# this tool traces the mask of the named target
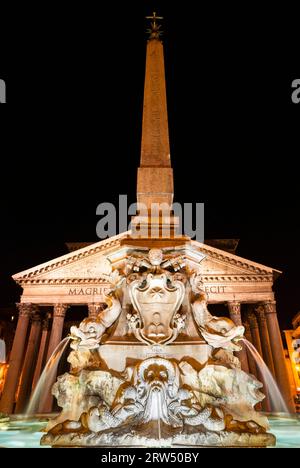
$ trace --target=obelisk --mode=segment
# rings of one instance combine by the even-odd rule
[[[160,25],[157,24],[158,17],[153,13],[149,40],[147,42],[146,65],[144,91],[142,134],[140,166],[138,170],[137,189],[137,201],[144,204],[150,209],[152,203],[166,203],[171,207],[173,200],[173,170],[171,166],[168,123],[164,59],[163,45],[160,39]]]
[[[163,18],[153,15],[146,18],[151,20],[149,32],[150,36],[147,42],[142,129],[140,165],[137,176],[137,201],[138,205],[137,214],[132,220],[132,227],[131,236],[134,240],[128,238],[123,241],[124,244],[131,244],[140,245],[144,243],[150,247],[156,246],[161,247],[169,245],[180,245],[190,240],[179,234],[178,229],[179,219],[173,215],[172,207],[174,194],[173,171],[171,164],[168,123],[165,72],[163,44],[160,38],[161,33],[158,21]]]

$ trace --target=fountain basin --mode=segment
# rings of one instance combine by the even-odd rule
[[[0,423],[0,447],[5,448],[50,448],[50,446],[40,446],[40,440],[44,433],[43,431],[47,424],[49,417],[39,416],[26,419],[21,417],[12,417],[9,422]],[[276,436],[276,444],[274,448],[300,448],[300,415],[293,416],[280,414],[273,414],[268,416],[271,432]],[[159,443],[157,440],[153,439],[154,447],[163,447],[163,443]],[[51,415],[52,419],[55,415]]]

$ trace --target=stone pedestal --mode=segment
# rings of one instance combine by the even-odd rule
[[[8,371],[6,379],[6,382],[0,404],[0,411],[4,413],[12,413],[13,411],[15,396],[18,384],[23,361],[24,351],[30,315],[31,315],[31,304],[27,303],[18,304],[19,312],[19,317],[10,358]]]
[[[239,302],[233,301],[227,303],[229,312],[230,319],[233,321],[235,325],[244,325],[242,324],[241,313],[241,305]],[[241,363],[241,367],[245,372],[249,373],[249,368],[246,349],[245,344],[240,342],[241,345],[242,343],[243,349],[239,352],[235,353],[236,355],[239,359]]]
[[[280,329],[279,327],[276,310],[276,301],[269,301],[262,304],[264,308],[270,340],[270,343],[272,352],[276,378],[277,381],[286,403],[290,412],[295,412],[295,408],[291,391],[286,367],[283,347]]]
[[[104,363],[104,367],[121,373],[130,364],[135,365],[139,361],[155,356],[159,356],[168,359],[174,359],[178,362],[184,359],[184,358],[196,360],[200,365],[205,363],[211,355],[211,347],[204,342],[200,343],[193,344],[179,344],[173,343],[165,347],[157,345],[151,346],[140,344],[105,344],[100,347],[100,352],[99,352],[101,359]]]
[[[87,432],[84,434],[69,431],[64,434],[53,434],[50,432],[42,437],[41,442],[41,446],[66,447],[94,447],[119,448],[117,447],[154,448],[160,447],[167,448],[177,448],[184,447],[189,448],[194,447],[215,447],[260,448],[270,447],[275,446],[276,442],[275,436],[269,433],[254,434],[223,431],[222,433],[210,431],[203,433],[197,428],[192,427],[185,431],[178,431],[178,434],[160,437],[157,428],[154,428],[153,433],[146,436],[137,431],[132,430],[128,433],[128,428],[115,431],[110,430],[97,433]]]

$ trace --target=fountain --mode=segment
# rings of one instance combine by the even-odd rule
[[[173,201],[173,176],[170,158],[163,50],[157,16],[153,13],[147,50],[141,157],[137,183],[137,201],[145,210],[138,210],[139,215],[132,219],[131,231],[100,242],[89,248],[79,249],[74,256],[69,254],[53,262],[13,276],[24,289],[23,299],[33,298],[33,289],[38,298],[43,297],[46,286],[51,298],[57,297],[58,289],[62,308],[77,301],[79,295],[87,294],[89,306],[102,305],[98,316],[85,318],[78,327],[71,327],[70,336],[59,344],[43,372],[27,410],[27,420],[22,415],[0,418],[0,446],[39,446],[46,447],[215,447],[267,447],[275,445],[275,436],[271,433],[267,417],[254,409],[263,400],[262,385],[255,377],[244,372],[236,353],[241,350],[244,328],[226,317],[215,317],[210,313],[205,285],[213,281],[211,288],[216,289],[220,277],[226,281],[231,276],[230,293],[221,303],[241,297],[252,299],[252,289],[257,287],[260,299],[269,300],[273,299],[271,270],[231,255],[224,260],[224,252],[217,249],[207,250],[207,246],[177,232],[179,221],[172,213]],[[72,349],[68,357],[71,371],[59,376],[52,388],[52,393],[62,411],[50,419],[32,417],[56,374],[58,362],[69,342]],[[279,445],[298,443],[295,435],[300,428],[297,419],[274,417],[271,421],[271,429],[279,438]],[[276,389],[267,369],[248,342],[244,341],[262,368],[263,381]],[[167,216],[161,216],[151,207],[158,204],[168,205]],[[200,267],[208,251],[215,262],[213,270],[208,266]],[[284,442],[282,427],[293,434],[291,440]],[[6,408],[13,407],[13,391],[6,400]],[[286,410],[278,398],[274,403],[280,411]],[[107,308],[102,310],[104,296]]]
[[[230,446],[247,446],[262,447],[275,445],[275,437],[268,432],[269,426],[267,418],[255,411],[254,406],[265,398],[261,392],[262,384],[241,369],[239,360],[233,353],[241,349],[240,341],[243,337],[244,327],[235,325],[229,318],[212,316],[207,307],[207,298],[200,273],[189,270],[184,257],[169,251],[165,254],[162,249],[152,248],[146,254],[135,251],[127,259],[123,269],[111,271],[112,281],[111,290],[106,297],[107,308],[100,312],[97,317],[84,319],[79,326],[71,328],[71,352],[67,360],[71,365],[71,371],[59,377],[52,390],[62,411],[55,419],[49,421],[46,434],[42,437],[41,445],[62,446]]]

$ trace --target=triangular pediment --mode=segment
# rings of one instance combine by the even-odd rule
[[[121,245],[121,241],[127,237],[129,233],[126,232],[113,237],[87,246],[37,266],[13,275],[14,280],[20,283],[35,281],[41,282],[46,281],[81,279],[98,279],[104,281],[109,278],[113,268],[113,265],[125,259],[127,251],[126,247]],[[254,275],[277,275],[281,273],[274,269],[205,244],[195,241],[191,241],[191,244],[178,250],[185,250],[186,256],[192,262],[201,264],[201,274],[204,276],[212,276],[235,277]]]
[[[201,263],[201,270],[202,274],[233,275],[266,275],[275,273],[276,276],[282,272],[273,268],[244,258],[196,241],[192,241],[192,247],[203,253],[207,257]]]
[[[120,244],[121,240],[129,233],[123,233],[110,238],[87,246],[29,269],[13,275],[13,279],[20,283],[38,280],[42,282],[45,280],[74,279],[99,279],[103,280],[108,279],[112,271],[112,266],[115,256],[119,256],[122,254]]]

